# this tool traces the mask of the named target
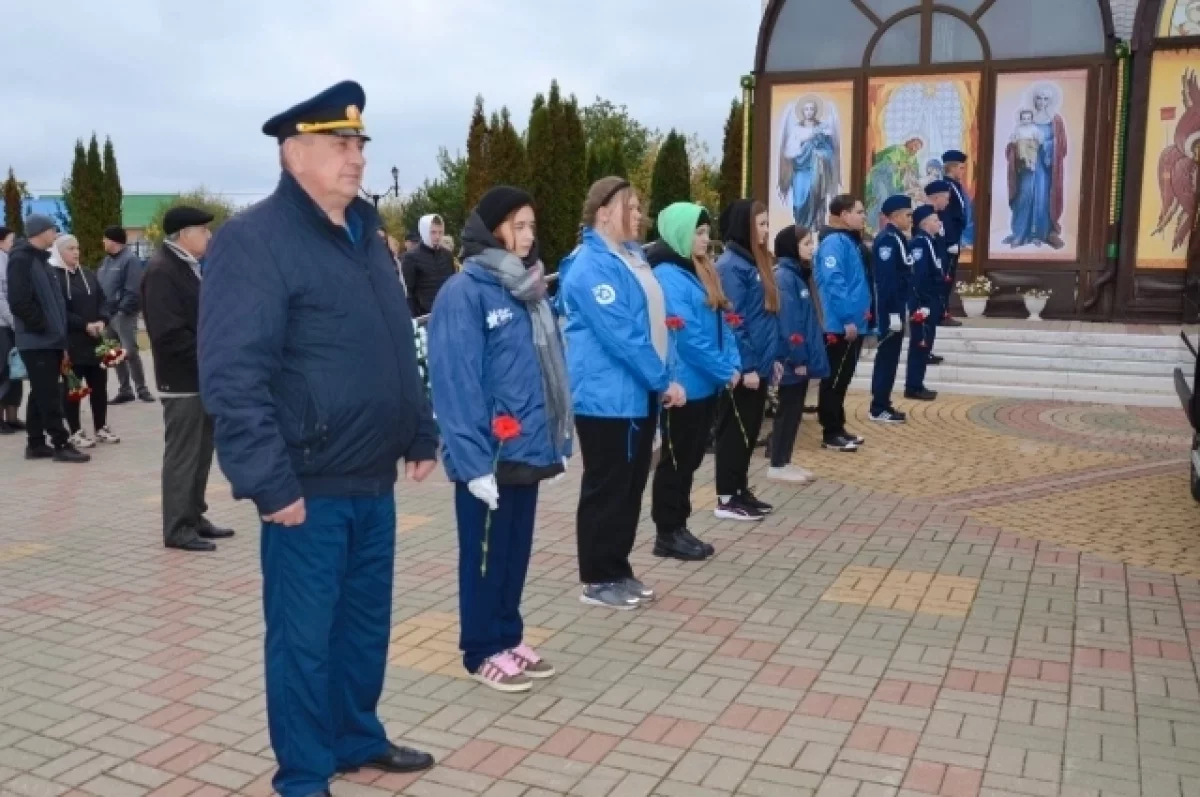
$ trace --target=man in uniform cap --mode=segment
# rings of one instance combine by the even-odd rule
[[[213,452],[212,421],[201,402],[197,352],[197,336],[201,281],[200,260],[205,254],[211,235],[208,226],[214,216],[198,208],[182,206],[169,209],[163,218],[164,241],[150,259],[140,287],[140,300],[155,366],[154,372],[163,407],[165,434],[162,474],[162,510],[164,545],[169,548],[195,552],[208,552],[217,549],[212,540],[233,537],[233,531],[216,527],[203,515],[207,510],[205,496]]]
[[[893,195],[882,204],[882,214],[888,218],[888,225],[875,237],[873,255],[879,339],[872,375],[872,401],[869,416],[872,421],[884,424],[906,423],[906,415],[892,405],[891,399],[903,346],[905,318],[912,277],[912,262],[909,252],[909,238],[912,227],[912,199],[906,195]]]
[[[435,468],[437,434],[417,366],[412,320],[385,241],[376,233],[382,222],[371,204],[358,198],[365,163],[364,90],[356,82],[342,82],[267,121],[262,131],[279,142],[283,174],[273,195],[228,220],[215,237],[205,271],[199,330],[201,394],[213,418],[217,456],[237,498],[253,499],[262,517],[262,557],[266,644],[265,667],[269,732],[279,765],[273,786],[285,797],[325,795],[334,772],[369,767],[395,772],[412,772],[433,766],[431,755],[390,744],[376,712],[385,674],[390,628],[396,520],[394,489],[401,458],[408,479],[422,482]]]
[[[950,299],[954,289],[960,252],[964,237],[970,222],[969,215],[969,203],[962,180],[966,170],[967,155],[959,150],[949,150],[943,154],[944,172],[944,180],[949,190],[947,207],[939,210],[939,216],[943,226],[945,240],[947,275],[943,288],[943,303],[945,314],[941,324],[947,326],[961,326],[961,322],[951,316],[949,311]]]

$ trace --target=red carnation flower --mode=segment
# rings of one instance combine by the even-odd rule
[[[685,325],[683,319],[678,316],[673,315],[671,316],[667,316],[665,320],[665,324],[669,331],[678,331],[683,329]]]
[[[727,312],[724,317],[727,324],[732,328],[739,328],[743,323],[743,317],[734,312]]]
[[[875,317],[873,312],[869,311],[868,312],[866,318],[866,319],[868,323],[873,322]]]
[[[833,333],[826,333],[825,340],[828,345],[833,345],[837,343],[839,339],[839,336]]]
[[[801,346],[804,342],[804,337],[798,333],[794,333],[790,336],[789,341],[792,346]]]
[[[492,423],[492,431],[494,436],[502,443],[515,439],[521,434],[521,424],[515,417],[508,415],[502,415],[495,418]]]

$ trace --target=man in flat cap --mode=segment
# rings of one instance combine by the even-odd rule
[[[167,210],[163,222],[164,241],[150,259],[140,287],[140,299],[155,365],[154,372],[163,406],[165,437],[162,473],[163,536],[165,547],[194,552],[211,552],[217,548],[212,540],[233,537],[233,531],[216,527],[203,515],[207,510],[205,495],[213,453],[212,423],[200,399],[197,340],[201,285],[200,258],[204,257],[211,235],[208,226],[214,216],[194,207],[179,206]]]
[[[390,628],[396,520],[394,492],[398,461],[404,459],[406,478],[421,482],[435,469],[436,431],[418,370],[411,317],[373,206],[358,197],[365,163],[364,92],[357,83],[343,82],[267,121],[262,130],[279,142],[283,173],[275,193],[229,220],[216,234],[206,267],[200,314],[200,393],[214,420],[217,455],[236,497],[253,499],[262,517],[262,556],[266,643],[265,665],[269,732],[279,765],[273,786],[285,797],[325,795],[333,773],[366,767],[410,773],[433,765],[432,756],[390,743],[376,712],[385,674]]]
[[[106,298],[112,333],[117,337],[126,353],[126,360],[115,367],[120,389],[109,404],[117,405],[135,401],[135,396],[144,402],[151,403],[155,400],[148,387],[139,349],[137,332],[140,307],[140,284],[144,270],[143,262],[127,244],[126,230],[119,226],[110,226],[103,232],[103,244],[106,255],[97,273],[97,277]]]
[[[68,321],[65,298],[49,264],[49,251],[58,234],[56,223],[48,216],[33,213],[24,221],[26,239],[13,246],[7,265],[8,302],[14,319],[15,343],[28,373],[30,392],[26,422],[28,439],[25,459],[52,459],[57,462],[76,463],[89,462],[90,456],[79,451],[69,443],[69,434],[65,423],[60,386],[63,360],[67,346]],[[45,442],[48,435],[51,447]]]

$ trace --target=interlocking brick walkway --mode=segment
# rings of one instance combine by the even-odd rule
[[[563,673],[525,697],[500,696],[463,679],[457,656],[456,549],[450,488],[445,482],[399,487],[401,514],[390,673],[381,711],[394,738],[432,749],[441,765],[420,777],[356,774],[332,786],[338,796],[488,797],[713,797],[763,795],[830,797],[1200,795],[1200,511],[1187,492],[1188,428],[1180,412],[953,397],[916,409],[907,428],[881,429],[865,423],[865,402],[854,396],[852,426],[870,439],[855,456],[818,452],[810,417],[796,458],[823,478],[803,490],[757,483],[779,511],[759,527],[717,522],[701,511],[692,529],[718,546],[718,557],[700,566],[655,560],[646,523],[634,558],[640,574],[663,594],[654,608],[624,615],[584,608],[577,600],[573,519],[578,473],[544,490],[525,611],[530,634]],[[126,439],[82,468],[22,461],[20,440],[0,437],[0,795],[203,796],[268,794],[273,762],[264,723],[258,535],[252,507],[234,503],[219,476],[211,487],[212,518],[240,532],[214,555],[182,555],[160,548],[158,483],[161,425],[158,407],[115,407],[112,424]],[[705,463],[695,502],[711,509],[711,463]]]

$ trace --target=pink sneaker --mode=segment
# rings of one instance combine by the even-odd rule
[[[511,655],[529,678],[536,679],[550,678],[556,674],[555,668],[545,660],[530,646],[523,642],[517,647],[510,651]]]
[[[524,692],[531,690],[531,680],[522,670],[521,666],[511,652],[506,651],[495,655],[486,660],[476,672],[471,675],[473,679],[497,691],[508,693]]]

